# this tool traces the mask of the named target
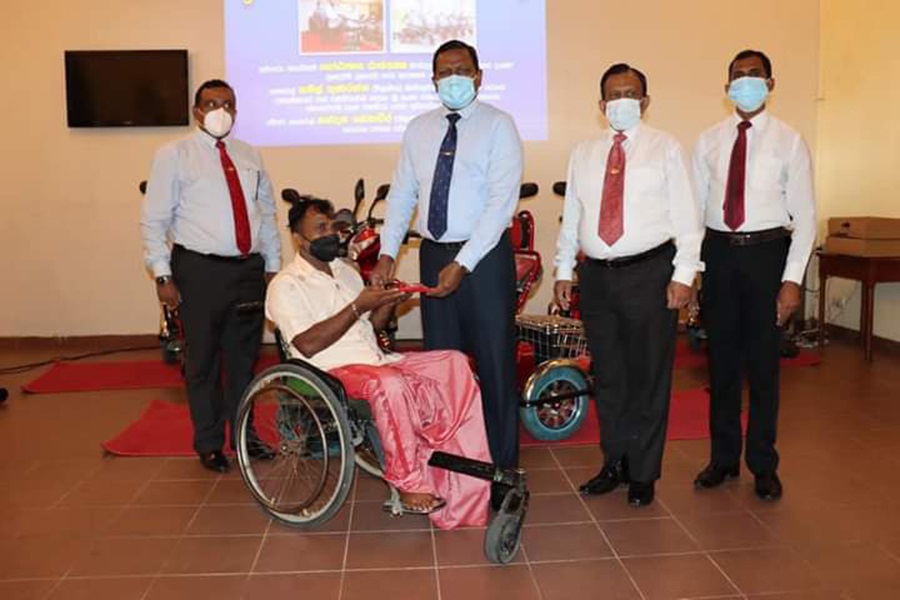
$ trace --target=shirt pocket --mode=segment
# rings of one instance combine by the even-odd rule
[[[255,204],[258,198],[258,188],[260,176],[259,170],[252,167],[241,166],[237,168],[242,189],[245,197],[245,201],[249,204]]]

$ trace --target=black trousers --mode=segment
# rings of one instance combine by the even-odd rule
[[[731,246],[726,239],[707,235],[703,245],[702,257],[707,266],[703,278],[703,320],[708,334],[709,344],[711,387],[710,429],[711,433],[711,460],[720,466],[734,466],[740,463],[742,443],[740,417],[743,381],[746,374],[750,388],[749,423],[747,436],[746,463],[753,474],[774,473],[778,465],[778,455],[775,447],[779,396],[780,350],[781,331],[776,322],[777,314],[776,303],[790,242],[789,237],[750,246]]]
[[[191,416],[194,429],[194,448],[199,454],[222,449],[225,441],[225,422],[234,423],[240,398],[253,377],[253,369],[259,353],[264,317],[262,305],[265,295],[264,260],[259,254],[243,260],[228,260],[201,254],[176,246],[173,250],[171,263],[174,280],[182,295],[182,303],[179,309],[185,336],[185,372]],[[256,309],[240,310],[237,306],[249,303],[260,303]]]
[[[666,293],[673,271],[674,246],[669,246],[666,250],[638,262],[612,269],[587,259],[579,268],[582,318],[593,360],[596,405],[600,424],[601,447],[607,464],[627,457],[632,481],[648,483],[660,479],[670,399],[678,311],[668,309]]]
[[[457,292],[443,299],[421,297],[421,309],[426,350],[457,349],[474,357],[481,390],[488,441],[493,461],[503,467],[512,468],[518,466],[519,398],[516,382],[515,351],[516,338],[515,325],[515,270],[512,246],[505,233],[498,244],[480,261],[475,270],[464,278]],[[437,285],[439,271],[454,260],[459,249],[459,245],[444,245],[424,240],[420,249],[420,276],[423,283],[430,286]]]

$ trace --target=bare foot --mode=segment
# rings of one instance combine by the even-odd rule
[[[426,510],[431,508],[437,504],[438,499],[435,495],[428,493],[401,492],[400,493],[400,499],[403,505],[413,508],[422,510]]]

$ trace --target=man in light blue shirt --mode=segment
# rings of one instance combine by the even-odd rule
[[[414,118],[406,130],[389,197],[385,226],[382,232],[382,255],[372,277],[375,284],[388,280],[415,209],[419,208],[416,228],[423,237],[420,253],[420,277],[423,284],[437,289],[422,299],[422,317],[426,350],[459,349],[475,357],[483,395],[486,425],[493,460],[502,467],[515,467],[518,461],[518,402],[515,377],[515,278],[512,248],[505,232],[516,210],[523,167],[521,142],[512,116],[476,99],[482,77],[475,48],[455,39],[440,46],[433,58],[433,81],[444,106]]]
[[[261,341],[266,281],[280,270],[280,238],[277,230],[272,186],[257,150],[229,136],[236,112],[235,93],[225,81],[212,80],[202,84],[196,93],[193,114],[200,127],[193,135],[162,147],[154,157],[141,219],[146,265],[154,274],[159,301],[180,312],[186,340],[185,371],[194,432],[194,446],[205,468],[225,472],[229,464],[223,453],[225,422],[234,423],[238,401],[251,380]],[[252,444],[251,453],[262,456],[270,452],[262,444]]]

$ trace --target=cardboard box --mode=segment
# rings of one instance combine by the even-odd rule
[[[900,257],[900,239],[861,239],[830,235],[826,238],[825,247],[825,252],[831,254],[837,254],[866,257]]]
[[[860,239],[883,239],[900,240],[900,219],[875,217],[835,217],[828,220],[828,235]]]

